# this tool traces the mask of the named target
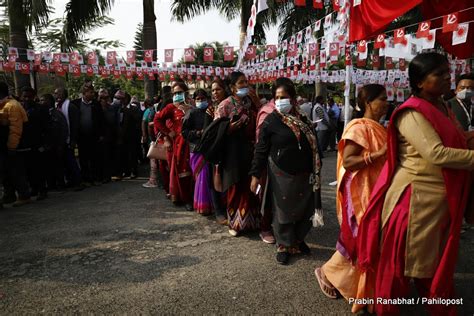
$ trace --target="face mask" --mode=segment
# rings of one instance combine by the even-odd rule
[[[474,91],[469,89],[463,89],[456,94],[457,98],[461,99],[462,100],[466,100],[470,101],[471,99],[474,95]]]
[[[236,93],[237,97],[242,98],[248,95],[249,91],[249,88],[240,88],[242,89],[238,89]]]
[[[114,98],[112,104],[115,105],[121,105],[121,101],[118,99]]]
[[[174,95],[173,96],[173,103],[181,103],[185,101],[185,94],[183,93],[178,93]]]
[[[278,99],[280,100],[275,100],[275,106],[278,112],[285,114],[288,114],[292,108],[292,103],[291,105],[290,99]]]
[[[206,101],[196,101],[196,107],[200,109],[206,109],[208,106],[208,102]]]

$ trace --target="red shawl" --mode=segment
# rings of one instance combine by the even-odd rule
[[[361,269],[376,271],[379,257],[379,251],[381,227],[381,215],[386,193],[391,183],[397,164],[398,151],[397,130],[394,123],[399,113],[406,109],[412,109],[422,114],[432,125],[446,147],[465,149],[467,148],[466,140],[463,134],[450,119],[428,102],[416,97],[411,97],[393,114],[388,128],[388,140],[387,161],[374,188],[368,208],[361,221],[358,233],[358,263]],[[469,193],[469,180],[470,176],[468,171],[443,168],[442,172],[446,187],[446,196],[448,201],[450,218],[449,236],[438,267],[432,280],[430,292],[434,297],[443,297],[450,295],[449,291],[453,288],[453,277],[458,250],[461,224]]]

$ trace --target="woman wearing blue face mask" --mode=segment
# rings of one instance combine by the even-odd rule
[[[190,163],[195,183],[194,188],[194,210],[198,213],[204,215],[210,215],[212,211],[212,196],[210,179],[211,181],[211,170],[209,165],[205,160],[203,155],[195,151],[196,146],[201,138],[203,131],[204,121],[207,114],[206,111],[209,105],[209,97],[205,90],[199,89],[194,92],[194,99],[196,107],[190,110],[186,115],[183,122],[182,133],[183,137],[189,142],[190,152]]]
[[[177,82],[172,86],[173,102],[169,104],[156,114],[154,120],[154,124],[156,128],[164,137],[165,144],[168,149],[168,163],[170,167],[170,177],[169,192],[172,203],[179,204],[183,203],[188,211],[193,211],[192,180],[192,174],[189,161],[189,148],[188,143],[183,137],[181,133],[182,129],[183,119],[187,111],[191,108],[187,103],[187,94],[188,88],[184,82]]]
[[[260,215],[257,197],[249,191],[250,178],[248,174],[253,156],[256,125],[256,115],[258,108],[259,100],[254,91],[249,86],[246,76],[240,72],[233,72],[230,76],[230,89],[233,94],[220,103],[215,113],[214,121],[222,122],[226,129],[225,135],[221,135],[224,140],[224,145],[222,151],[223,158],[220,164],[223,170],[222,183],[223,181],[223,191],[227,191],[227,213],[229,228],[229,233],[233,236],[237,236],[241,231],[256,230],[259,228]]]
[[[273,213],[273,220],[272,225],[277,244],[277,262],[281,264],[287,264],[291,254],[299,253],[308,254],[310,249],[304,240],[311,227],[312,223],[310,219],[316,209],[321,210],[320,181],[320,169],[321,165],[318,153],[316,137],[310,123],[304,114],[299,113],[296,104],[296,92],[294,86],[287,84],[282,84],[276,90],[274,96],[276,110],[267,116],[262,125],[257,143],[250,173],[252,177],[250,188],[252,192],[257,193],[261,174],[266,168],[268,172],[268,185],[266,194],[270,194],[271,206]]]

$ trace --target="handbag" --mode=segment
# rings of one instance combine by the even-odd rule
[[[147,157],[151,159],[163,160],[167,160],[167,149],[164,144],[158,143],[158,141],[154,141],[150,143],[149,151],[148,149]]]
[[[213,168],[213,180],[214,190],[217,192],[223,192],[223,188],[222,175],[220,170],[219,165],[214,165]]]

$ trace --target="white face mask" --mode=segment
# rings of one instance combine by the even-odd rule
[[[470,101],[471,99],[474,95],[474,91],[470,89],[464,89],[456,93],[457,98],[458,98],[465,101]]]
[[[287,114],[291,111],[292,107],[292,105],[290,99],[278,99],[280,100],[275,100],[275,106],[277,110],[278,111],[283,114]]]

